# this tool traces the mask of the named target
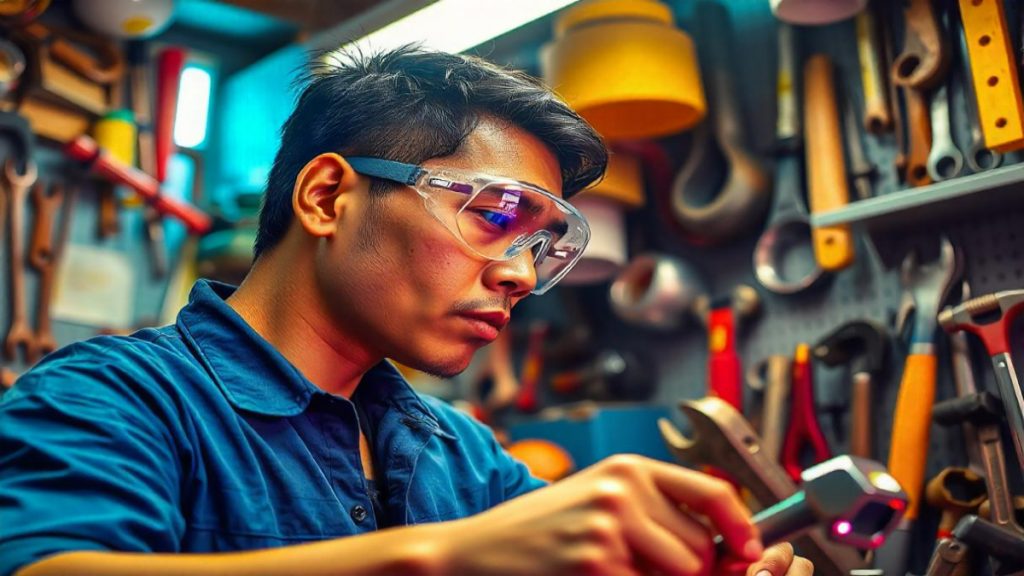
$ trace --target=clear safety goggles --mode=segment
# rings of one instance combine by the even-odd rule
[[[527,250],[531,250],[537,279],[533,294],[543,294],[565,276],[580,259],[590,237],[589,225],[578,210],[566,201],[538,187],[511,179],[478,174],[472,175],[444,168],[427,169],[420,166],[371,157],[348,157],[347,161],[357,173],[410,186],[422,197],[429,213],[442,224],[472,252],[481,257],[495,261],[506,261],[517,257]]]

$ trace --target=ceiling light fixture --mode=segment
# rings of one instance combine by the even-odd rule
[[[410,4],[423,4],[403,0],[388,3],[319,36],[317,43],[321,45],[331,41],[337,42],[339,38],[359,38],[342,46],[339,50],[357,49],[370,53],[392,49],[408,43],[419,42],[427,49],[456,53],[465,51],[569,5],[578,0],[439,0],[409,13]]]

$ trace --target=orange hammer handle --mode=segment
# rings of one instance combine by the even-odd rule
[[[937,360],[934,354],[911,354],[907,356],[895,410],[888,465],[889,471],[907,493],[910,502],[904,517],[909,520],[916,519],[920,508],[929,446],[929,439],[935,393]]]

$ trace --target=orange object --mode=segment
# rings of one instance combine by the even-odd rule
[[[555,24],[555,41],[545,46],[542,55],[542,68],[545,81],[605,137],[611,140],[627,138],[650,138],[674,133],[694,126],[705,116],[706,105],[694,43],[688,35],[674,26],[671,9],[657,0],[590,0],[581,2],[565,11]]]
[[[551,482],[557,481],[571,474],[575,469],[575,464],[572,458],[564,448],[550,441],[539,439],[525,439],[513,443],[507,447],[508,453],[515,459],[523,463],[535,477]]]
[[[834,83],[833,63],[824,55],[819,54],[808,58],[804,68],[805,145],[810,208],[813,214],[839,208],[849,203],[849,194],[838,108]],[[854,258],[854,244],[851,230],[847,224],[827,227],[816,227],[812,230],[814,253],[820,267],[827,271],[837,271],[852,265]]]
[[[907,520],[917,519],[923,493],[933,407],[935,396],[937,361],[935,354],[910,354],[907,358],[895,408],[888,467],[891,474],[905,490],[910,501],[905,516]]]

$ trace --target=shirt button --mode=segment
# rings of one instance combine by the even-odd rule
[[[351,518],[358,524],[362,523],[366,519],[368,515],[367,509],[361,505],[355,505],[350,512]]]

